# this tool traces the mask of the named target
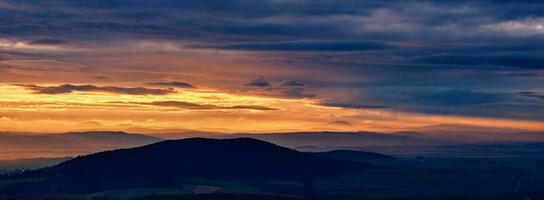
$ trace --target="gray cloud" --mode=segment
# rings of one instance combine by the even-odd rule
[[[344,120],[337,120],[335,121],[330,122],[327,124],[335,125],[348,126],[352,126],[354,125],[349,122]]]
[[[148,103],[139,102],[135,104],[149,105],[156,106],[169,107],[185,109],[209,110],[225,109],[228,110],[257,110],[266,111],[277,110],[277,109],[264,106],[252,105],[243,105],[225,106],[221,106],[209,104],[198,104],[186,102],[178,101],[157,101]]]
[[[175,93],[175,90],[165,89],[158,89],[139,87],[128,87],[106,86],[103,87],[91,85],[75,85],[67,84],[56,86],[50,86],[28,85],[17,85],[33,91],[37,94],[62,94],[71,93],[76,91],[87,92],[103,92],[119,94],[140,95],[165,95]]]
[[[265,43],[243,43],[226,45],[216,46],[198,46],[201,47],[216,48],[221,49],[236,50],[259,51],[306,51],[313,52],[324,51],[335,52],[358,51],[380,50],[383,49],[391,48],[391,46],[383,42],[377,41],[360,41],[356,40],[352,41],[346,41],[342,40],[336,41],[321,41],[318,40],[314,41],[288,41]]]
[[[507,94],[495,93],[478,92],[466,90],[453,90],[448,90],[435,93],[430,95],[426,95],[421,97],[421,101],[424,103],[428,103],[435,104],[442,106],[461,106],[465,105],[486,104],[502,102],[508,99]]]
[[[544,55],[532,54],[527,53],[519,54],[509,54],[489,55],[481,54],[476,53],[471,55],[435,55],[427,57],[421,58],[414,61],[422,63],[439,64],[447,65],[466,66],[497,66],[514,67],[525,68],[544,69]]]
[[[260,78],[251,80],[244,84],[246,86],[259,87],[263,88],[264,87],[268,87],[272,85],[267,81],[263,79],[265,78],[260,77],[262,78]]]
[[[344,103],[338,102],[324,102],[320,104],[324,106],[337,107],[344,108],[363,109],[382,109],[389,108],[388,106],[382,105],[363,104],[354,102],[342,102]]]
[[[303,82],[295,80],[286,80],[281,83],[281,86],[288,87],[303,87],[306,85]]]
[[[285,80],[280,83],[279,86],[273,87],[268,87],[273,85],[269,83],[267,87],[266,90],[273,93],[283,97],[292,98],[312,98],[316,97],[316,95],[312,93],[308,92],[308,88],[306,86],[302,81],[294,80]],[[263,85],[265,84],[260,84]]]
[[[191,84],[185,82],[181,82],[176,81],[172,82],[160,82],[148,83],[148,85],[168,86],[176,87],[181,88],[193,88],[195,87]]]
[[[36,39],[29,42],[29,44],[38,45],[53,45],[62,44],[66,42],[66,41],[60,39],[50,38],[42,38],[40,39]]]
[[[537,98],[538,99],[544,100],[544,94],[540,94],[535,92],[525,91],[523,92],[519,92],[518,94],[525,97]]]
[[[521,119],[540,120],[544,119],[544,115],[539,110],[544,109],[544,104],[539,99],[539,94],[532,92],[512,93],[472,90],[425,88],[398,87],[392,88],[382,87],[378,87],[373,89],[367,89],[361,92],[363,95],[353,97],[346,99],[330,99],[322,102],[322,105],[336,107],[360,109],[386,109],[406,112],[445,115],[485,117]],[[538,99],[535,101],[528,99],[519,99],[520,96]]]

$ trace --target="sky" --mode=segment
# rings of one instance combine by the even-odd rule
[[[398,0],[385,1],[381,0],[235,0],[213,1],[191,0],[126,0],[122,1],[52,0],[0,0],[0,130],[12,132],[58,132],[92,130],[119,130],[149,133],[190,130],[222,132],[347,131],[371,131],[394,132],[442,124],[448,124],[543,131],[544,127],[544,9],[544,2],[537,0],[482,0],[478,1]]]

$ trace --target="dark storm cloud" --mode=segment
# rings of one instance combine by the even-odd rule
[[[103,92],[119,94],[138,95],[165,95],[175,93],[175,91],[168,89],[156,89],[140,87],[128,87],[106,86],[102,87],[93,85],[79,85],[63,84],[65,85],[53,86],[26,85],[17,85],[25,88],[32,91],[37,94],[63,94],[70,93],[78,91],[83,92]]]
[[[256,48],[260,49],[279,48],[277,44],[270,47],[263,47],[259,42],[266,40],[276,42],[294,41],[292,39],[312,39],[320,41],[349,39],[354,40],[367,39],[407,38],[436,36],[440,37],[462,35],[464,29],[478,30],[483,25],[504,21],[542,17],[542,3],[530,1],[517,2],[471,1],[431,1],[427,0],[405,1],[396,0],[392,1],[361,1],[351,0],[339,2],[334,0],[317,0],[287,1],[263,0],[258,3],[248,0],[235,0],[203,2],[198,0],[116,1],[32,1],[28,0],[16,1],[7,1],[12,6],[4,8],[0,13],[4,20],[0,33],[13,36],[34,36],[38,37],[69,36],[85,40],[99,40],[111,34],[127,34],[161,38],[178,38],[190,40],[197,43],[205,41],[224,41],[241,42],[229,47],[238,49]],[[364,49],[364,45],[360,44],[346,49]],[[306,47],[303,49],[323,49],[324,47]],[[244,44],[248,42],[253,43],[257,42],[256,46]],[[390,29],[398,27],[395,32]]]
[[[288,41],[284,42],[260,43],[246,43],[216,46],[211,47],[222,49],[236,50],[259,51],[327,51],[336,52],[349,51],[364,51],[386,49],[392,47],[384,42],[372,41]]]
[[[184,82],[175,81],[173,82],[160,82],[148,83],[148,85],[168,86],[176,87],[181,88],[193,88],[195,87],[191,84]]]
[[[233,109],[234,110],[256,110],[267,111],[276,110],[278,109],[263,106],[253,105],[243,105],[225,106],[221,106],[209,104],[200,104],[178,101],[155,101],[157,102],[153,102],[147,103],[139,102],[137,103],[133,102],[131,103],[146,105],[169,107],[185,109],[211,110],[224,109],[229,110]]]
[[[200,47],[243,50],[308,51],[362,51],[387,48],[389,40],[411,40],[428,41],[471,38],[477,40],[493,40],[498,35],[479,31],[487,25],[514,20],[532,19],[542,17],[543,2],[534,1],[503,1],[497,2],[488,0],[476,1],[448,1],[426,0],[404,1],[399,0],[387,1],[372,0],[368,1],[351,0],[339,2],[335,0],[312,0],[290,1],[264,0],[257,4],[250,0],[233,0],[204,2],[199,0],[168,0],[88,1],[82,0],[70,1],[52,0],[54,1],[8,0],[5,7],[0,12],[3,21],[0,25],[0,34],[12,37],[39,38],[71,38],[75,40],[108,40],[126,38],[180,39]],[[227,45],[217,45],[218,41],[228,41]]]
[[[330,6],[343,7],[332,1],[315,3],[309,2],[300,2],[262,1],[257,4],[251,1],[243,0],[205,2],[195,0],[177,1],[168,0],[156,1],[115,1],[99,2],[77,1],[24,1],[9,1],[15,7],[27,6],[33,8],[23,12],[18,9],[5,10],[0,16],[4,16],[5,21],[1,26],[0,33],[16,37],[47,36],[57,36],[72,37],[82,40],[97,40],[106,39],[129,33],[132,37],[171,38],[197,40],[194,42],[211,40],[216,41],[231,38],[235,40],[250,37],[258,38],[262,35],[291,36],[315,34],[319,35],[317,31],[338,34],[342,32],[335,29],[324,29],[324,26],[317,23],[313,23],[306,25],[297,25],[281,22],[273,22],[259,23],[253,19],[278,16],[285,14],[301,16],[313,16],[327,14],[341,14],[345,12],[351,12],[346,9],[334,9]],[[9,17],[20,13],[18,18]],[[348,8],[356,13],[361,12]],[[358,3],[345,3],[349,5]],[[365,8],[360,4],[359,8]]]

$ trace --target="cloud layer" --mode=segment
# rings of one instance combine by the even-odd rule
[[[337,52],[343,52],[364,51],[386,49],[391,47],[389,45],[382,42],[376,41],[338,40],[340,41],[286,41],[282,42],[260,43],[248,43],[234,44],[218,46],[203,46],[209,48],[214,48],[230,50],[260,51],[287,51],[310,52],[318,52],[322,51]]]
[[[53,86],[26,85],[18,85],[26,88],[32,91],[37,94],[63,94],[75,92],[102,92],[118,94],[139,95],[165,95],[175,93],[175,91],[170,89],[156,89],[140,87],[128,87],[106,86],[102,87],[93,85],[79,85],[63,84],[65,85]]]
[[[199,0],[88,1],[34,0],[0,0],[0,79],[5,84],[19,84],[38,94],[65,94],[78,91],[138,95],[151,95],[164,96],[175,92],[172,88],[196,90],[201,88],[263,96],[296,99],[310,99],[320,105],[351,110],[385,110],[396,112],[494,118],[544,120],[542,96],[544,89],[544,3],[540,1],[503,1],[495,0],[461,1],[418,0],[366,1],[350,0],[339,2],[335,0],[261,0],[258,4],[250,0],[205,1]],[[178,107],[192,107],[179,102]],[[201,108],[207,105],[192,105]],[[123,87],[128,85],[145,87]]]
[[[173,82],[160,82],[148,83],[148,85],[166,86],[176,87],[181,88],[194,88],[194,86],[188,83],[184,82],[175,81]]]
[[[170,107],[184,109],[206,110],[216,110],[221,109],[228,110],[232,109],[249,110],[257,110],[264,111],[277,110],[277,109],[264,106],[252,105],[240,105],[226,106],[222,106],[207,104],[199,104],[186,102],[176,101],[155,101],[157,102],[143,103],[137,103],[135,104],[150,105],[157,106]]]

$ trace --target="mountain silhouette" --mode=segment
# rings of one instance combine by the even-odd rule
[[[136,148],[109,151],[78,157],[55,166],[22,174],[8,179],[25,180],[39,180],[28,184],[0,189],[0,193],[26,194],[33,193],[39,194],[84,193],[118,189],[160,187],[178,187],[199,180],[200,183],[210,181],[233,182],[259,186],[270,183],[279,182],[293,182],[303,184],[308,184],[315,180],[339,175],[373,166],[369,164],[321,157],[311,153],[300,152],[255,139],[246,138],[218,139],[190,138],[192,139],[172,140],[164,141]]]

